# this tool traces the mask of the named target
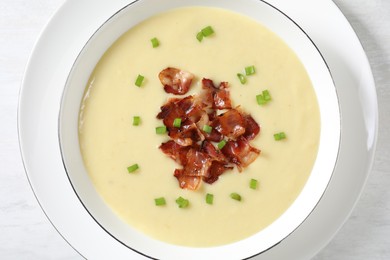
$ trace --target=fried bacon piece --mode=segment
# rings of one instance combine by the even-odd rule
[[[190,146],[194,144],[199,141],[203,141],[204,140],[204,136],[195,123],[194,124],[191,120],[187,119],[182,123],[180,128],[174,127],[168,127],[168,135],[177,143],[183,146]]]
[[[167,155],[181,165],[186,165],[187,163],[187,152],[189,151],[190,147],[186,146],[182,146],[178,144],[172,140],[169,141],[161,144],[159,148],[161,149],[163,153]]]
[[[193,96],[188,96],[177,102],[177,105],[180,111],[181,110],[184,114],[184,116],[191,120],[191,121],[195,123],[198,122],[201,117],[204,113],[203,109],[204,105],[196,98]]]
[[[203,141],[201,147],[200,145],[200,150],[209,156],[212,160],[217,161],[224,163],[227,163],[228,161],[224,155],[221,151],[216,149],[216,148],[211,142],[207,141]]]
[[[238,167],[239,171],[242,171],[242,167],[246,167],[250,164],[257,158],[261,151],[251,146],[250,145],[247,139],[246,139],[242,136],[241,136],[235,141],[230,139],[222,149],[222,152],[229,161],[230,162],[236,164]]]
[[[202,152],[195,149],[190,149],[187,153],[187,163],[184,167],[184,172],[183,174],[187,176],[201,176],[199,177],[205,176],[211,164],[211,162],[210,157],[206,154]]]
[[[253,118],[252,116],[248,115],[244,115],[245,125],[245,132],[243,135],[246,139],[247,140],[249,141],[254,139],[260,131],[260,127],[257,123]]]
[[[227,170],[232,170],[233,168],[232,166],[228,166],[227,164],[219,162],[220,161],[213,161],[210,167],[209,168],[208,175],[203,177],[202,180],[207,183],[210,184],[211,184],[218,180],[220,175],[221,175]]]
[[[260,133],[260,127],[251,115],[244,113],[239,107],[232,108],[227,82],[222,82],[217,88],[212,81],[204,78],[202,82],[202,93],[197,96],[189,96],[182,98],[171,98],[162,107],[156,118],[163,120],[171,140],[159,145],[162,152],[177,162],[183,168],[175,169],[174,174],[182,189],[197,190],[203,181],[212,185],[226,170],[232,170],[236,165],[240,172],[255,160],[261,151],[248,144]],[[192,74],[173,68],[167,68],[161,72],[159,76],[166,92],[181,95],[187,92],[193,78]],[[224,139],[228,141],[221,151],[211,142],[219,142]],[[174,122],[176,118],[181,118],[181,124],[174,126]],[[216,110],[227,110],[220,114]]]
[[[192,96],[188,96],[180,100],[176,98],[169,99],[167,103],[162,106],[160,111],[157,116],[158,119],[163,119],[164,124],[168,127],[172,127],[173,123],[176,118],[182,118],[182,120],[189,118],[193,122],[197,122],[203,114],[203,106]]]
[[[207,154],[201,152],[195,149],[189,149],[186,155],[187,162],[182,169],[175,169],[174,175],[178,180],[181,188],[188,189],[192,190],[197,189],[203,176],[205,176],[210,167],[212,162]]]
[[[186,153],[185,158],[180,160],[183,164],[183,169],[175,169],[174,175],[178,180],[180,187],[184,189],[188,189],[193,190],[198,188],[202,180],[207,183],[211,184],[218,180],[219,176],[223,174],[227,170],[234,169],[229,164],[224,155],[211,144],[210,142],[204,141],[200,149],[194,149],[190,148],[187,151],[181,147],[181,152],[180,156],[184,156],[183,153]]]
[[[205,176],[203,176],[203,180],[207,183],[211,184],[218,180],[219,176],[223,174],[226,170],[231,170],[234,168],[228,163],[227,158],[223,155],[221,151],[217,150],[213,144],[207,141],[202,142],[201,150],[204,152],[211,158],[211,164]]]
[[[178,108],[177,103],[180,100],[178,99],[171,99],[159,109],[161,109],[157,116],[158,119],[162,119],[165,126],[170,127],[172,127],[174,122],[175,118],[180,118],[185,115],[184,114],[183,111]]]
[[[220,142],[223,138],[223,135],[217,131],[213,128],[210,133],[206,132],[203,130],[204,126],[209,125],[211,124],[212,118],[214,119],[213,114],[211,118],[209,113],[208,115],[205,111],[196,124],[197,126],[201,131],[203,135],[205,140],[216,142]]]
[[[220,151],[215,148],[213,144],[207,141],[203,142],[201,147],[197,147],[193,148],[188,146],[182,146],[171,140],[162,144],[158,147],[167,155],[184,167],[181,169],[176,169],[173,175],[177,178],[181,188],[193,190],[198,188],[202,180],[210,184],[214,182],[227,170],[234,169],[229,164],[226,158]]]
[[[232,106],[230,98],[230,94],[228,88],[228,83],[226,82],[221,82],[219,86],[220,87],[216,87],[213,82],[213,81],[209,79],[203,78],[202,81],[202,87],[204,91],[203,96],[203,102],[209,107],[216,109],[228,109],[232,108]]]
[[[200,186],[202,179],[202,177],[198,176],[186,176],[183,169],[175,169],[174,173],[174,177],[176,177],[179,183],[179,186],[183,189],[196,190]]]
[[[243,116],[238,110],[235,109],[231,109],[226,112],[218,116],[217,117],[212,123],[212,127],[217,131],[223,135],[229,138],[235,139],[245,133],[246,122],[244,117]]]
[[[204,137],[202,133],[194,122],[195,122],[201,118],[203,113],[202,107],[198,104],[196,99],[192,96],[189,96],[182,99],[171,99],[165,104],[161,107],[161,111],[157,116],[158,119],[162,119],[164,123],[168,130],[168,135],[179,144],[185,146],[189,146],[196,142],[204,140]],[[179,118],[183,121],[179,129],[173,125],[176,118]]]
[[[160,81],[164,87],[164,90],[168,93],[169,93],[177,95],[182,95],[186,94],[189,90],[190,87],[194,76],[192,73],[181,70],[176,68],[169,67],[159,72],[159,77]]]

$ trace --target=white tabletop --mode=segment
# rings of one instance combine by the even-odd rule
[[[18,94],[26,63],[41,30],[64,0],[0,0],[0,7],[0,197],[0,259],[82,259],[71,246],[66,243],[50,223],[40,208],[28,183],[23,167],[19,151],[16,126]],[[350,218],[330,243],[315,258],[316,260],[327,259],[390,259],[390,177],[386,175],[390,172],[390,103],[390,0],[334,0],[351,23],[361,41],[369,59],[375,79],[378,96],[380,121],[377,151],[373,169],[365,189]]]

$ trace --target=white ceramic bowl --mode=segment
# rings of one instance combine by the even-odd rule
[[[274,7],[260,0],[166,0],[162,1],[148,0],[139,0],[129,5],[115,14],[99,28],[86,44],[75,62],[66,84],[63,95],[59,120],[59,136],[63,162],[70,181],[80,201],[91,216],[107,233],[130,249],[150,258],[177,259],[243,259],[259,254],[279,243],[299,226],[309,215],[321,198],[331,178],[337,158],[340,141],[340,118],[338,101],[334,84],[326,63],[316,47],[305,32],[292,20]],[[246,15],[264,25],[283,39],[301,60],[306,69],[313,84],[319,102],[321,121],[321,131],[318,155],[310,177],[299,196],[283,215],[265,229],[250,237],[235,243],[222,246],[206,248],[192,248],[173,245],[158,241],[140,233],[119,219],[103,201],[94,188],[84,167],[79,147],[78,132],[78,118],[81,101],[90,75],[99,60],[104,53],[119,37],[133,26],[146,19],[156,14],[173,8],[199,5],[223,8]]]

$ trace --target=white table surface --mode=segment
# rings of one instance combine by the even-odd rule
[[[83,259],[61,237],[47,219],[34,196],[26,177],[19,152],[17,132],[17,107],[19,90],[28,58],[41,30],[64,0],[0,0],[0,259]],[[390,0],[334,0],[351,23],[361,41],[369,59],[375,79],[378,96],[380,122],[377,152],[372,172],[362,195],[351,216],[331,242],[314,258],[315,260],[330,259],[357,260],[390,259],[390,93]]]

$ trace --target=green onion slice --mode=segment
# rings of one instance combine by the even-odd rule
[[[201,31],[197,33],[196,37],[199,42],[201,42],[202,41],[204,36],[202,32],[203,31]]]
[[[156,134],[164,134],[168,131],[167,130],[166,126],[158,126],[160,127],[156,127]]]
[[[253,66],[249,66],[245,68],[245,73],[247,76],[255,74],[256,71],[254,66],[252,65]]]
[[[203,131],[209,134],[212,132],[212,127],[208,125],[204,125],[202,129]]]
[[[272,99],[270,94],[268,90],[266,90],[262,91],[262,94],[257,95],[256,98],[258,104],[260,105],[264,105],[270,101]]]
[[[161,198],[157,198],[153,199],[155,200],[155,205],[158,206],[162,206],[166,204],[166,201],[164,197],[159,197]]]
[[[180,128],[182,119],[180,118],[175,118],[173,124],[174,127]]]
[[[225,140],[220,141],[217,145],[218,149],[220,150],[226,145],[227,141]]]
[[[265,101],[267,102],[271,100],[271,98],[270,94],[268,90],[264,90],[263,92],[262,90],[262,95]]]
[[[210,26],[206,26],[208,27],[203,28],[201,31],[204,37],[207,37],[215,33],[214,32],[214,31],[212,27]]]
[[[140,116],[134,116],[133,119],[133,125],[136,126],[140,125],[141,121],[141,120]]]
[[[275,134],[274,133],[274,138],[277,142],[278,141],[282,140],[286,138],[286,134],[284,132],[280,132]]]
[[[128,167],[127,166],[128,173],[132,173],[136,171],[138,168],[139,170],[139,165],[138,164],[134,164],[132,165]]]
[[[257,190],[258,181],[255,179],[251,179],[249,185],[250,188],[255,190],[256,188]]]
[[[205,36],[206,37],[210,36],[215,33],[214,32],[213,28],[210,26],[208,26],[204,28],[199,32],[197,33],[196,37],[199,42],[201,42]]]
[[[237,76],[241,83],[241,84],[245,84],[247,81],[246,77],[244,77],[246,76],[240,73],[237,73]]]
[[[212,205],[213,204],[213,200],[214,196],[213,194],[207,193],[206,196],[205,201],[206,199],[206,203]]]
[[[267,102],[262,94],[260,94],[256,96],[256,100],[259,106],[260,105],[265,105]]]
[[[151,39],[152,47],[155,48],[159,46],[159,40],[155,37]]]
[[[185,208],[189,206],[189,200],[186,199],[180,196],[177,200],[176,198],[176,203],[178,204],[179,208]]]
[[[140,75],[138,75],[136,80],[135,83],[136,86],[141,87],[142,84],[144,79],[144,76]]]
[[[230,196],[232,199],[239,201],[241,201],[241,196],[237,193],[231,193]]]

